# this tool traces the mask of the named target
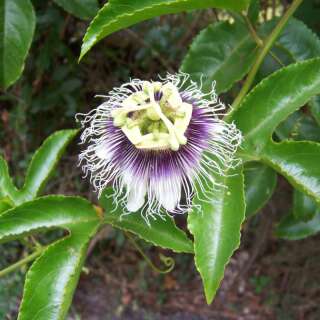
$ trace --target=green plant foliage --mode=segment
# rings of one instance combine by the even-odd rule
[[[298,219],[305,222],[313,218],[317,211],[318,210],[316,202],[311,198],[304,194],[296,190],[294,190],[293,209],[293,215]]]
[[[320,231],[320,210],[318,209],[313,218],[309,220],[305,221],[301,220],[297,218],[291,213],[284,217],[277,226],[275,233],[277,237],[289,240],[299,240],[314,235]]]
[[[216,80],[216,89],[217,93],[225,92],[237,81],[241,79],[247,73],[253,62],[257,47],[249,32],[247,27],[239,21],[232,24],[228,22],[222,22],[211,25],[205,29],[195,38],[187,55],[182,63],[181,71],[190,74],[192,80],[203,84],[202,90],[205,92],[210,92],[212,88],[212,82]]]
[[[192,243],[181,229],[177,228],[174,221],[170,216],[166,216],[162,219],[158,219],[154,220],[150,217],[150,225],[148,225],[139,212],[126,215],[122,215],[123,212],[121,207],[116,208],[111,197],[112,195],[112,189],[110,188],[103,192],[100,198],[100,202],[105,211],[105,222],[110,224],[117,228],[134,233],[146,241],[150,242],[155,245],[172,250],[176,252],[180,252],[193,253],[193,247]]]
[[[282,69],[265,79],[252,90],[242,102],[239,109],[232,113],[232,118],[244,136],[243,150],[247,153],[255,155],[259,155],[270,140],[272,134],[277,126],[293,112],[306,103],[312,97],[320,92],[320,75],[319,71],[320,65],[320,59],[313,59],[294,64]]]
[[[253,215],[259,211],[268,201],[272,195],[276,186],[277,176],[274,170],[267,166],[261,163],[257,162],[249,162],[244,165],[244,180],[245,188],[246,210],[246,216],[247,218]]]
[[[128,0],[111,0],[100,10],[92,22],[86,33],[84,38],[80,56],[80,59],[99,41],[112,33],[130,26],[137,23],[160,15],[177,13],[183,11],[206,8],[221,8],[239,11],[245,9],[249,5],[249,0],[241,0],[237,1],[229,0],[221,1],[223,0],[142,0],[138,1]]]
[[[208,304],[212,302],[223,276],[225,267],[229,260],[232,254],[238,247],[240,243],[240,228],[245,216],[244,188],[244,184],[242,172],[242,167],[238,166],[235,170],[226,172],[224,177],[214,175],[217,182],[227,186],[224,188],[218,188],[213,193],[210,201],[200,201],[195,199],[194,204],[202,209],[199,213],[195,208],[188,216],[188,227],[194,238],[195,264],[202,278],[207,302]],[[200,194],[199,198],[205,199],[205,195]]]
[[[320,128],[311,116],[299,110],[290,115],[288,118],[277,127],[276,132],[277,137],[281,140],[298,140],[296,141],[306,140],[320,142]]]
[[[303,22],[293,18],[291,18],[276,41],[275,46],[271,49],[285,65],[295,62],[313,58],[320,57],[320,40]],[[262,71],[259,78],[264,77],[273,72],[282,66],[272,58],[268,57],[264,62],[261,69]],[[311,107],[311,111],[318,124],[320,124],[320,97],[313,97],[309,103]],[[274,19],[262,25],[259,31],[263,36],[267,36],[278,22],[278,19]]]
[[[35,25],[35,16],[32,4],[31,4],[30,0],[1,0],[0,5],[0,87],[7,88],[17,80],[23,71],[25,59],[32,41]]]
[[[317,201],[320,202],[320,144],[306,141],[301,142],[289,141],[285,141],[280,143],[276,143],[270,142],[264,150],[263,157],[263,161],[265,162],[287,178],[288,180],[294,187],[312,197]]]
[[[97,12],[99,8],[97,0],[54,0],[55,4],[56,3],[60,6],[65,10],[81,19],[89,19],[94,17],[94,16]]]
[[[23,204],[4,213],[0,216],[0,243],[22,238],[27,235],[53,228],[62,228],[68,231],[69,235],[44,249],[36,249],[43,251],[41,255],[28,271],[26,278],[23,297],[18,318],[20,320],[34,319],[53,320],[62,320],[66,317],[85,257],[88,243],[91,237],[97,230],[101,222],[94,208],[88,201],[77,197],[48,196]]]
[[[4,159],[0,158],[0,196],[7,196],[17,205],[35,198],[39,193],[52,173],[67,146],[77,133],[77,130],[63,130],[61,131],[57,131],[46,139],[41,147],[36,151],[28,168],[25,180],[25,183],[21,190],[17,190],[13,184],[9,175],[7,165]]]

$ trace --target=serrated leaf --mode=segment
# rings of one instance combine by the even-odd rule
[[[280,59],[285,65],[297,61],[301,61],[320,56],[320,39],[301,21],[291,17],[277,40],[272,50]],[[268,56],[264,62],[260,69],[260,78],[268,75],[281,67],[272,57]],[[311,111],[315,119],[320,126],[320,97],[313,97],[309,103],[311,107]],[[265,36],[270,33],[278,21],[278,19],[275,19],[264,24],[260,29],[260,33]]]
[[[312,142],[305,142],[286,141],[279,143],[275,143],[270,140],[263,152],[262,160],[287,178],[290,183],[299,190],[307,194],[313,198],[318,202],[320,202],[320,144]]]
[[[256,213],[265,205],[272,195],[274,191],[276,184],[277,180],[277,176],[274,170],[267,166],[261,163],[257,162],[247,162],[244,167],[244,178],[245,190],[246,212],[246,217],[248,218]]]
[[[80,59],[90,50],[92,46],[105,37],[112,33],[130,26],[137,23],[160,15],[177,13],[190,10],[209,8],[220,8],[239,11],[245,9],[249,3],[249,0],[241,0],[237,1],[229,0],[221,1],[223,0],[141,0],[137,1],[131,0],[109,0],[99,12],[92,22],[87,31],[83,40],[83,44],[81,50]]]
[[[27,55],[33,36],[35,25],[35,16],[32,4],[31,4],[30,0],[1,0],[0,3],[0,87],[6,88],[12,84],[18,79],[22,72],[24,67],[24,61]]]
[[[314,235],[320,231],[320,211],[319,209],[311,220],[305,221],[298,219],[291,213],[284,217],[277,226],[276,229],[275,234],[277,237],[289,240],[299,240]]]
[[[316,213],[318,209],[316,202],[310,197],[305,194],[300,192],[295,189],[294,191],[293,200],[293,214],[295,218],[305,222],[313,218]]]
[[[97,12],[99,8],[97,0],[54,0],[55,4],[56,3],[60,6],[65,10],[78,18],[86,20],[86,19],[93,18],[94,16]]]
[[[197,268],[201,275],[204,287],[207,303],[211,303],[223,277],[225,267],[234,251],[238,248],[240,241],[240,230],[245,214],[245,205],[244,200],[242,167],[240,166],[232,171],[226,172],[225,177],[215,175],[214,177],[218,183],[222,183],[225,187],[217,188],[213,194],[211,201],[206,202],[195,200],[193,204],[199,206],[201,211],[193,210],[188,216],[188,227],[194,238],[195,263]],[[200,194],[198,198],[204,198],[205,196]]]
[[[150,219],[150,225],[148,225],[141,215],[141,212],[132,213],[127,215],[122,215],[122,211],[120,207],[116,208],[112,199],[112,190],[111,188],[104,191],[100,198],[100,204],[105,210],[105,222],[125,231],[129,231],[137,235],[141,238],[155,245],[172,250],[176,252],[180,252],[193,253],[193,246],[191,241],[181,229],[177,228],[174,221],[171,217],[167,216],[163,219],[159,218],[155,220]]]
[[[277,71],[257,85],[247,96],[236,111],[232,113],[232,119],[241,131],[244,137],[243,149],[246,153],[259,155],[269,141],[272,134],[277,126],[293,112],[303,105],[313,96],[320,93],[320,59],[318,58],[294,64]]]
[[[61,157],[67,146],[70,142],[75,136],[79,130],[62,130],[54,133],[47,138],[35,153],[32,158],[31,162],[28,168],[26,176],[24,185],[21,190],[19,195],[18,204],[34,199],[39,193],[42,189],[49,178]]]
[[[23,320],[35,319],[40,320],[64,320],[66,316],[80,274],[89,240],[99,226],[101,221],[98,217],[92,205],[88,201],[76,197],[48,196],[23,204],[0,215],[0,242],[18,239],[28,234],[51,228],[62,228],[69,231],[68,236],[49,246],[32,266],[27,273],[23,296],[18,319]]]
[[[211,25],[202,31],[193,41],[189,51],[182,63],[181,71],[190,74],[192,80],[202,84],[202,90],[205,92],[210,92],[212,88],[212,82],[216,80],[216,89],[217,93],[225,92],[237,81],[241,79],[246,74],[253,63],[257,47],[253,39],[246,26],[240,22],[236,22],[232,24],[228,22],[221,22]]]

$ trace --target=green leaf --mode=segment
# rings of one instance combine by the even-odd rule
[[[14,201],[18,195],[18,191],[14,185],[10,177],[7,163],[0,155],[0,198],[4,197],[8,197],[12,200]]]
[[[54,0],[54,2],[60,6],[65,10],[78,18],[86,20],[87,19],[93,18],[96,13],[97,13],[99,8],[97,0]]]
[[[310,102],[311,110],[311,112],[318,125],[320,126],[320,96],[315,96],[317,97],[312,98]]]
[[[23,296],[18,319],[23,320],[35,319],[40,320],[62,320],[66,317],[85,257],[87,246],[91,237],[97,230],[101,222],[97,215],[95,210],[89,202],[83,199],[75,197],[47,196],[27,203],[5,212],[0,217],[0,242],[18,239],[32,233],[51,228],[63,228],[69,232],[68,236],[47,247],[43,253],[33,265],[27,273]]]
[[[21,190],[20,196],[18,202],[19,205],[23,202],[34,199],[37,196],[44,186],[52,173],[70,141],[74,138],[78,131],[79,130],[62,130],[54,133],[45,140],[42,145],[35,153],[28,168],[25,180],[25,183]]]
[[[277,38],[275,46],[282,48],[288,52],[289,52],[291,56],[294,61],[301,61],[312,58],[320,56],[320,41],[318,37],[302,22],[294,18],[290,18],[279,37]],[[270,33],[277,23],[279,19],[275,19],[268,22],[262,26],[260,30],[262,34],[266,36]]]
[[[305,238],[314,235],[320,231],[320,211],[319,208],[317,212],[311,220],[306,221],[306,222],[298,219],[291,213],[286,216],[281,220],[276,229],[275,234],[277,237],[289,240],[297,240]]]
[[[77,133],[79,130],[62,130],[54,133],[45,140],[40,148],[35,153],[28,168],[24,185],[20,191],[14,185],[9,175],[8,167],[6,162],[0,155],[0,198],[8,196],[15,205],[18,205],[35,198],[42,189],[52,173],[65,150],[67,146]]]
[[[258,0],[251,0],[247,13],[247,15],[252,24],[254,25],[258,22],[259,18],[260,6],[260,1]]]
[[[230,0],[151,0],[141,0],[137,1],[131,0],[109,0],[104,6],[98,13],[98,14],[91,23],[87,31],[83,40],[83,44],[81,50],[80,59],[99,41],[112,33],[148,19],[161,15],[177,13],[190,10],[208,8],[220,8],[239,11],[246,9],[247,5],[249,4],[249,0],[240,0],[236,1]]]
[[[0,214],[12,208],[12,204],[10,200],[7,198],[3,198],[1,199],[0,200]]]
[[[24,61],[27,55],[32,40],[35,27],[35,16],[32,4],[31,4],[30,0],[1,0],[0,3],[0,87],[6,88],[12,84],[18,79],[22,72],[24,67]]]
[[[105,218],[105,222],[125,231],[129,231],[137,235],[141,238],[155,245],[172,250],[176,252],[180,252],[193,253],[193,246],[191,241],[182,230],[177,228],[174,221],[171,217],[167,216],[163,219],[151,220],[149,226],[142,216],[141,212],[133,213],[126,215],[122,215],[122,211],[120,207],[116,208],[112,199],[112,189],[110,188],[104,191],[100,198],[101,206],[106,210]]]
[[[247,162],[244,167],[244,180],[245,188],[246,210],[246,217],[248,218],[256,213],[265,205],[272,195],[276,186],[277,176],[274,170],[269,167],[262,164],[258,162]]]
[[[278,38],[272,50],[280,59],[285,65],[296,61],[301,61],[320,56],[320,39],[302,22],[294,18],[291,18]],[[260,78],[265,76],[282,67],[269,56],[264,62],[260,69],[262,70]],[[320,97],[313,97],[309,103],[311,107],[311,112],[320,126]],[[264,24],[260,29],[261,33],[265,36],[268,35],[275,26],[279,19],[275,19]],[[285,55],[290,56],[286,59]]]
[[[202,90],[205,92],[210,92],[212,88],[212,82],[216,80],[216,89],[217,93],[225,92],[237,81],[243,78],[253,63],[257,47],[246,26],[239,22],[232,24],[228,22],[220,22],[222,23],[212,24],[201,32],[192,43],[191,47],[182,64],[181,71],[190,74],[192,80],[203,84]]]
[[[300,192],[295,189],[294,191],[293,206],[293,213],[294,217],[302,221],[307,221],[313,218],[317,211],[318,210],[316,202],[311,198],[303,193]]]
[[[304,142],[287,141],[279,143],[275,143],[270,141],[264,150],[262,160],[287,178],[290,183],[299,190],[314,198],[318,202],[320,202],[320,144],[312,142],[302,141]]]
[[[269,141],[272,134],[277,126],[293,112],[303,105],[313,96],[320,93],[320,59],[318,58],[294,64],[284,68],[274,73],[259,84],[248,94],[236,111],[232,113],[232,119],[241,131],[244,137],[243,149],[246,153],[259,155]]]
[[[311,116],[299,110],[292,114],[283,122],[277,127],[276,131],[276,135],[282,140],[294,140],[298,141],[305,140],[320,142],[320,128]]]
[[[226,186],[217,188],[213,194],[211,201],[205,202],[195,199],[194,204],[200,206],[200,213],[196,210],[192,211],[188,217],[188,227],[194,237],[195,263],[203,281],[207,304],[211,303],[223,277],[225,267],[234,251],[238,248],[240,241],[240,234],[241,224],[244,220],[245,210],[243,177],[240,165],[235,171],[226,172],[225,177],[214,175],[216,181]],[[203,198],[206,196],[200,194],[198,198]]]

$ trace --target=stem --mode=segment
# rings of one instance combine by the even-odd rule
[[[226,117],[226,119],[229,119],[231,114],[238,108],[240,103],[249,90],[253,82],[257,72],[260,66],[268,52],[271,48],[274,42],[279,35],[285,25],[294,12],[302,2],[304,0],[294,0],[292,4],[279,21],[277,25],[266,39],[263,45],[260,49],[257,55],[256,59],[246,79],[244,84],[235,100],[234,101],[232,106],[233,110]]]
[[[150,266],[153,270],[159,273],[164,274],[171,272],[174,267],[175,263],[173,259],[168,257],[164,257],[163,255],[160,255],[160,258],[168,268],[164,270],[159,269],[158,267],[154,265],[152,261],[148,258],[134,239],[128,232],[125,232],[125,234],[136,249]]]
[[[14,271],[19,268],[35,259],[40,255],[41,255],[44,250],[47,247],[41,247],[43,248],[39,249],[33,253],[24,258],[8,267],[0,271],[0,278],[7,275],[8,274],[13,271]]]

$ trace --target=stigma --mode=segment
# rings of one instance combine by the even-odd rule
[[[187,141],[185,134],[191,119],[193,108],[191,104],[182,101],[178,88],[172,83],[165,83],[144,81],[141,86],[141,90],[134,92],[130,95],[116,108],[112,110],[111,115],[115,126],[120,127],[123,132],[131,143],[138,149],[155,150],[167,150],[178,151],[181,145],[185,145]]]

